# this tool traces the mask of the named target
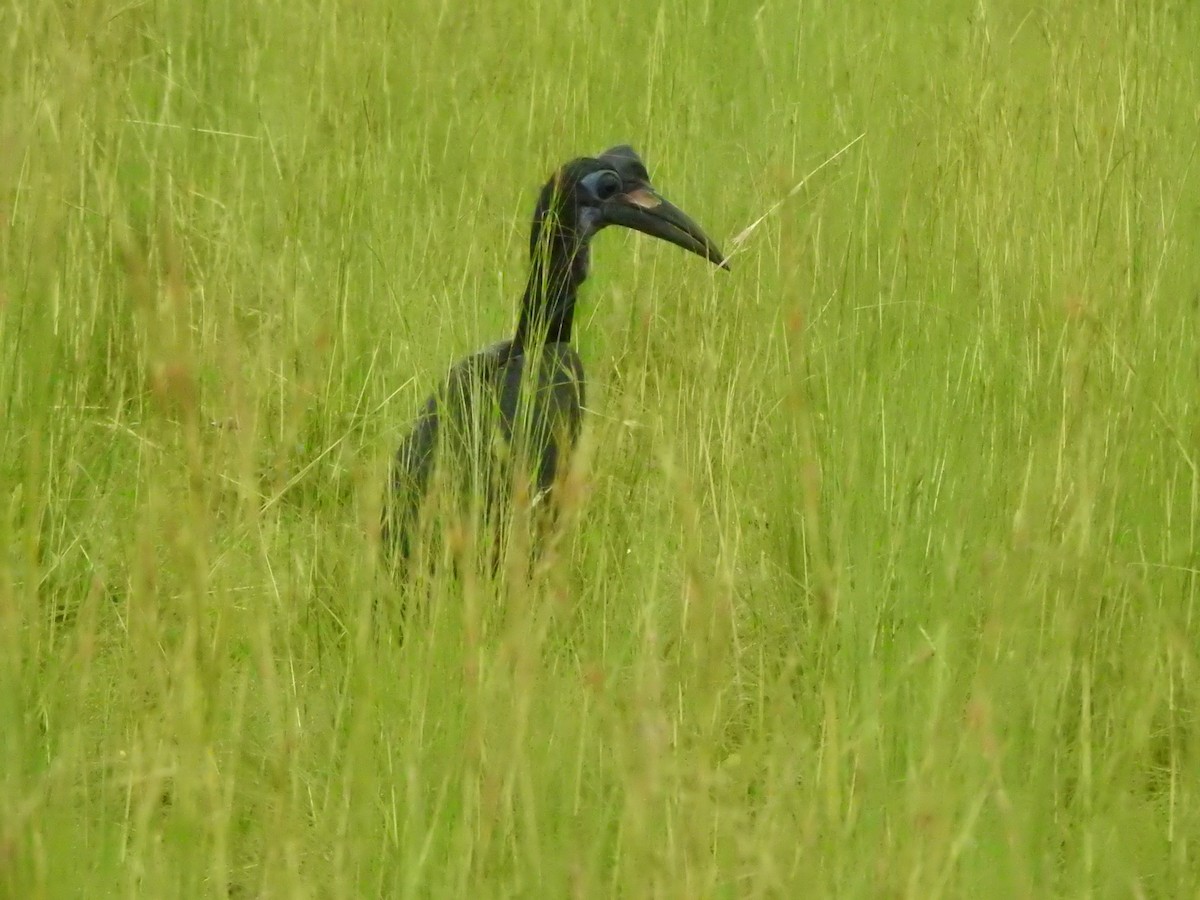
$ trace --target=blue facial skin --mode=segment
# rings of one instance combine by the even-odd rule
[[[580,186],[584,188],[595,205],[589,204],[581,207],[578,214],[578,225],[579,233],[586,242],[607,224],[602,217],[599,205],[621,191],[622,183],[620,176],[613,170],[600,170],[585,176],[580,182]]]

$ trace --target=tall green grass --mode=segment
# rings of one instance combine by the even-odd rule
[[[1200,471],[1200,10],[1193,3],[1011,4],[671,3],[118,3],[47,0],[0,9],[0,894],[11,896],[1194,896],[1200,887]],[[576,334],[591,380],[574,524],[529,583],[438,582],[399,642],[404,591],[379,571],[374,534],[389,455],[421,401],[454,359],[509,332],[523,281],[527,222],[537,187],[557,163],[627,140],[645,155],[658,186],[734,253],[730,276],[644,237],[600,236]]]

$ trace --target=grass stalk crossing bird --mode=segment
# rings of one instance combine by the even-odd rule
[[[535,502],[546,501],[564,471],[580,431],[585,387],[582,363],[571,342],[577,294],[589,271],[589,241],[603,228],[617,224],[672,243],[727,269],[724,254],[693,220],[662,197],[651,184],[644,164],[631,147],[622,144],[591,158],[574,159],[558,170],[540,192],[530,234],[531,266],[514,338],[493,345],[454,364],[440,388],[430,396],[395,457],[383,521],[384,547],[401,563],[412,555],[437,497],[449,497],[459,524],[482,521],[487,528],[501,526],[515,485],[524,483]]]

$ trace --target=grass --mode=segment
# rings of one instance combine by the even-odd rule
[[[1189,3],[620,4],[164,3],[45,2],[0,9],[0,758],[0,893],[13,897],[108,896],[1196,896],[1200,886],[1200,471],[1200,160],[1200,9]],[[524,586],[445,582],[399,646],[401,589],[381,577],[372,536],[389,456],[418,405],[452,360],[509,332],[523,279],[527,220],[537,188],[555,164],[624,140],[643,153],[659,186],[724,244],[779,203],[737,247],[729,276],[647,238],[607,233],[598,240],[578,334],[591,388],[578,518],[549,564]]]

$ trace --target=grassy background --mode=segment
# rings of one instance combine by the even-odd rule
[[[4,896],[1195,896],[1200,884],[1200,353],[1199,9],[1195,3],[598,3],[179,3],[46,0],[0,8],[0,874]],[[601,236],[577,334],[591,380],[580,520],[549,565],[524,589],[446,585],[401,649],[395,637],[401,595],[379,573],[371,536],[388,458],[418,404],[452,360],[509,332],[523,278],[527,220],[538,185],[560,161],[626,140],[642,151],[659,186],[723,243],[784,200],[736,249],[730,276],[641,236]],[[802,178],[861,133],[864,138],[788,198]]]

